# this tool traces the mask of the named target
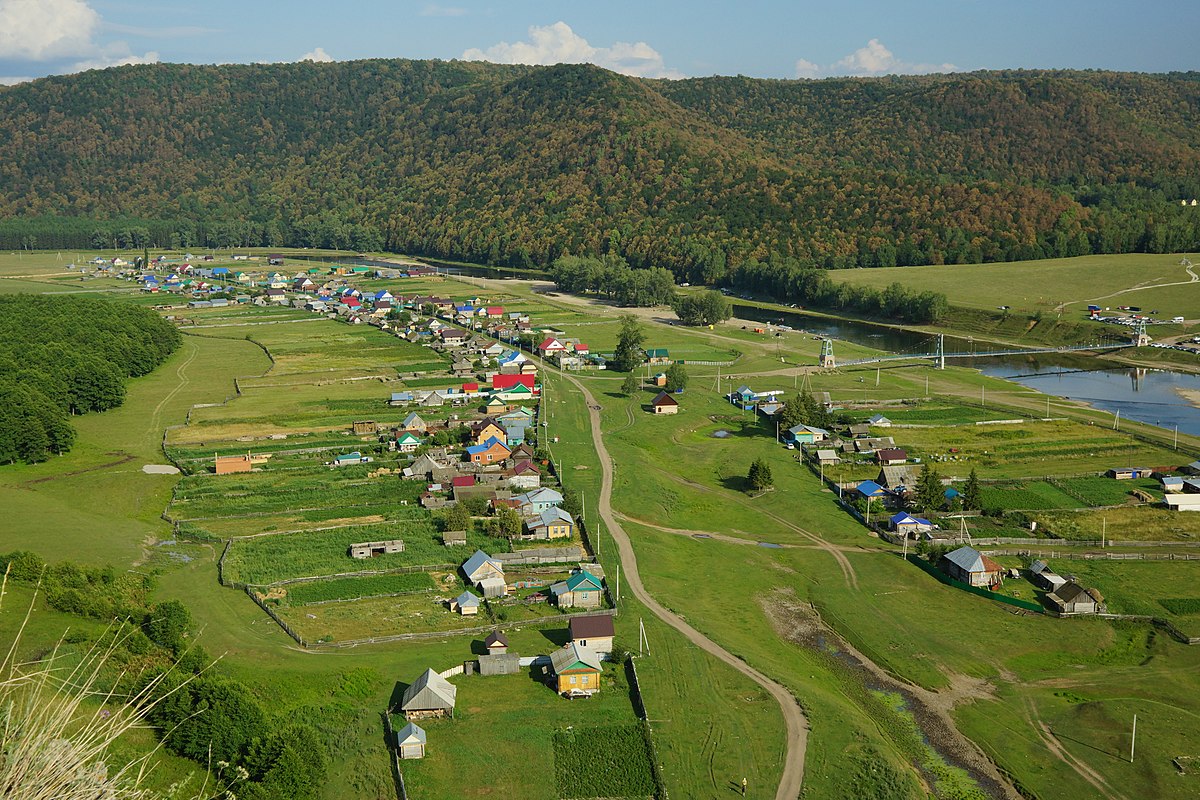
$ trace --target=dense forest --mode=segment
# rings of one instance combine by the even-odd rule
[[[355,62],[217,66],[141,65],[42,79],[0,91],[0,247],[44,248],[283,245],[387,250],[518,266],[547,266],[563,255],[618,256],[634,268],[663,267],[690,283],[724,283],[749,264],[786,263],[809,269],[994,261],[1129,251],[1168,252],[1200,249],[1200,170],[1200,73],[1149,75],[1105,72],[1022,71],[808,81],[716,77],[678,81],[637,80],[587,65],[532,67],[466,62],[376,60]]]
[[[125,400],[125,379],[149,373],[177,348],[181,339],[175,327],[152,311],[130,304],[67,296],[17,295],[0,295],[0,463],[37,462],[69,450],[76,436],[69,416],[115,408]]]

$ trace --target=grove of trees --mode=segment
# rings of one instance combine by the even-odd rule
[[[69,416],[112,409],[124,402],[126,379],[146,374],[168,357],[182,342],[176,327],[148,309],[129,304],[62,295],[50,296],[16,294],[0,296],[0,463],[36,462],[71,449],[75,436]]]

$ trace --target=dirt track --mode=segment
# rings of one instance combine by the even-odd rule
[[[629,539],[612,510],[611,499],[613,477],[612,462],[602,438],[599,408],[590,392],[578,379],[564,375],[583,395],[587,404],[594,445],[602,464],[602,480],[598,513],[607,525],[619,552],[626,586],[644,606],[667,624],[679,631],[692,643],[750,678],[769,692],[780,705],[787,729],[787,749],[775,800],[794,800],[799,796],[803,781],[808,729],[806,717],[790,691],[736,657],[696,630],[675,613],[664,607],[647,592],[641,580],[636,557]]]

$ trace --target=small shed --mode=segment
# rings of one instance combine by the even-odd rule
[[[376,421],[372,420],[352,421],[352,432],[356,435],[367,435],[376,433],[378,429]]]
[[[815,454],[815,459],[820,466],[832,466],[840,463],[840,459],[836,452],[831,449],[818,449]]]
[[[1102,597],[1095,590],[1087,589],[1074,582],[1067,582],[1045,597],[1058,613],[1083,614],[1098,613],[1104,610]]]
[[[366,559],[388,554],[404,552],[405,546],[403,539],[356,543],[349,545],[350,556],[356,559]]]
[[[661,372],[654,375],[652,379],[652,382],[655,387],[662,388],[666,387],[667,383],[667,377],[665,373]]]
[[[505,634],[500,631],[494,631],[487,636],[484,641],[484,645],[487,650],[489,655],[499,655],[506,654],[509,643]]]
[[[420,759],[424,757],[426,745],[426,732],[414,723],[410,722],[398,731],[395,732],[395,748],[400,759]]]
[[[881,414],[874,414],[867,421],[867,425],[878,427],[891,427],[893,423],[889,418]]]
[[[466,590],[458,596],[452,599],[449,604],[451,612],[456,612],[463,616],[474,615],[478,615],[481,599],[468,590]]]
[[[404,692],[400,708],[407,720],[436,717],[453,716],[456,698],[456,688],[432,669],[427,669]]]
[[[493,576],[484,579],[478,582],[477,586],[485,598],[492,598],[503,597],[507,595],[507,587],[506,580],[502,577],[497,577]]]
[[[1048,592],[1054,592],[1067,583],[1065,579],[1054,572],[1044,560],[1034,560],[1029,569],[1031,581],[1040,588]]]
[[[504,654],[484,655],[478,657],[480,676],[490,676],[516,674],[520,671],[520,656],[516,654]]]
[[[447,530],[442,533],[443,544],[448,547],[453,546],[466,546],[467,542],[466,530],[457,530],[453,531]]]

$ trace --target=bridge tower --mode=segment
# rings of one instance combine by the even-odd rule
[[[820,368],[826,368],[833,369],[836,365],[833,350],[833,344],[832,339],[827,338],[822,340],[822,345],[819,364]]]
[[[935,356],[937,369],[945,369],[945,359],[944,338],[944,334],[939,333],[937,336],[937,348]]]
[[[1139,319],[1134,329],[1132,339],[1132,344],[1136,347],[1143,347],[1147,346],[1153,341],[1146,331],[1146,321],[1143,319]]]

